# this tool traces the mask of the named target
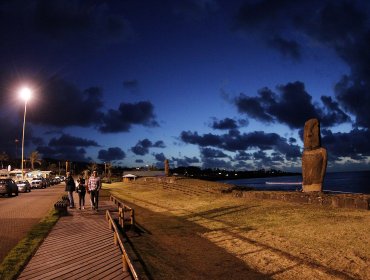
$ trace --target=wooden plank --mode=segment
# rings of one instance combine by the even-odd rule
[[[74,209],[69,211],[71,215],[65,217],[61,217],[55,226],[21,274],[18,279],[103,279],[132,279],[129,273],[122,271],[121,251],[113,242],[113,232],[107,227],[107,223],[103,215],[95,213],[89,210],[80,210]],[[101,201],[101,205],[100,209],[114,209],[114,204],[110,201]]]

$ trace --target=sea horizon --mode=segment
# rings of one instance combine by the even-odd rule
[[[349,171],[327,172],[324,178],[323,191],[338,193],[355,193],[370,194],[370,169],[365,171]],[[301,181],[302,183],[302,175],[294,175],[290,176],[268,177],[242,179],[222,180],[221,182],[232,184],[241,187],[251,187],[257,190],[265,190],[288,191],[300,191],[302,188]]]

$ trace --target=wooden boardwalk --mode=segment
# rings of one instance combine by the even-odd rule
[[[17,279],[126,279],[132,279],[129,273],[122,270],[122,256],[119,247],[113,244],[113,232],[108,228],[108,224],[105,218],[105,212],[107,209],[115,211],[118,210],[111,201],[101,201],[98,213],[91,211],[87,201],[88,206],[86,210],[68,209],[70,215],[61,217],[21,274]]]

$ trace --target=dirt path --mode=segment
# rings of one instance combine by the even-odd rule
[[[44,189],[37,189],[33,190],[29,193],[21,193],[16,197],[0,197],[0,264],[7,254],[21,239],[25,237],[26,233],[46,215],[64,192],[64,184],[60,184]]]
[[[203,188],[200,183],[193,184],[196,191],[191,193],[192,183],[187,181],[182,192],[180,187],[172,189],[161,184],[139,182],[128,184],[111,185],[111,191],[126,201],[135,209],[137,221],[149,232],[132,239],[133,245],[146,264],[154,279],[370,279],[370,237],[368,233],[370,218],[369,211],[358,210],[321,208],[278,201],[250,201],[225,195],[208,194],[205,190],[211,187]]]

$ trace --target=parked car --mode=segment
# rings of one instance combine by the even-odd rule
[[[48,178],[44,178],[45,184],[46,182],[46,187],[50,187],[52,184],[51,185],[51,180]]]
[[[31,192],[31,185],[28,180],[20,180],[16,182],[18,189],[19,192]]]
[[[62,178],[58,176],[57,176],[53,179],[55,180],[55,184],[60,184],[62,182]]]
[[[54,178],[52,178],[52,184],[55,185],[60,183],[61,182],[59,176],[58,178],[56,177]]]
[[[34,190],[35,188],[37,189],[46,188],[46,184],[42,177],[38,177],[40,178],[33,178],[31,182],[31,186]]]
[[[0,194],[3,195],[7,194],[9,198],[11,196],[12,196],[13,192],[17,197],[18,195],[18,188],[14,180],[13,180],[9,178],[1,178],[0,181]]]

